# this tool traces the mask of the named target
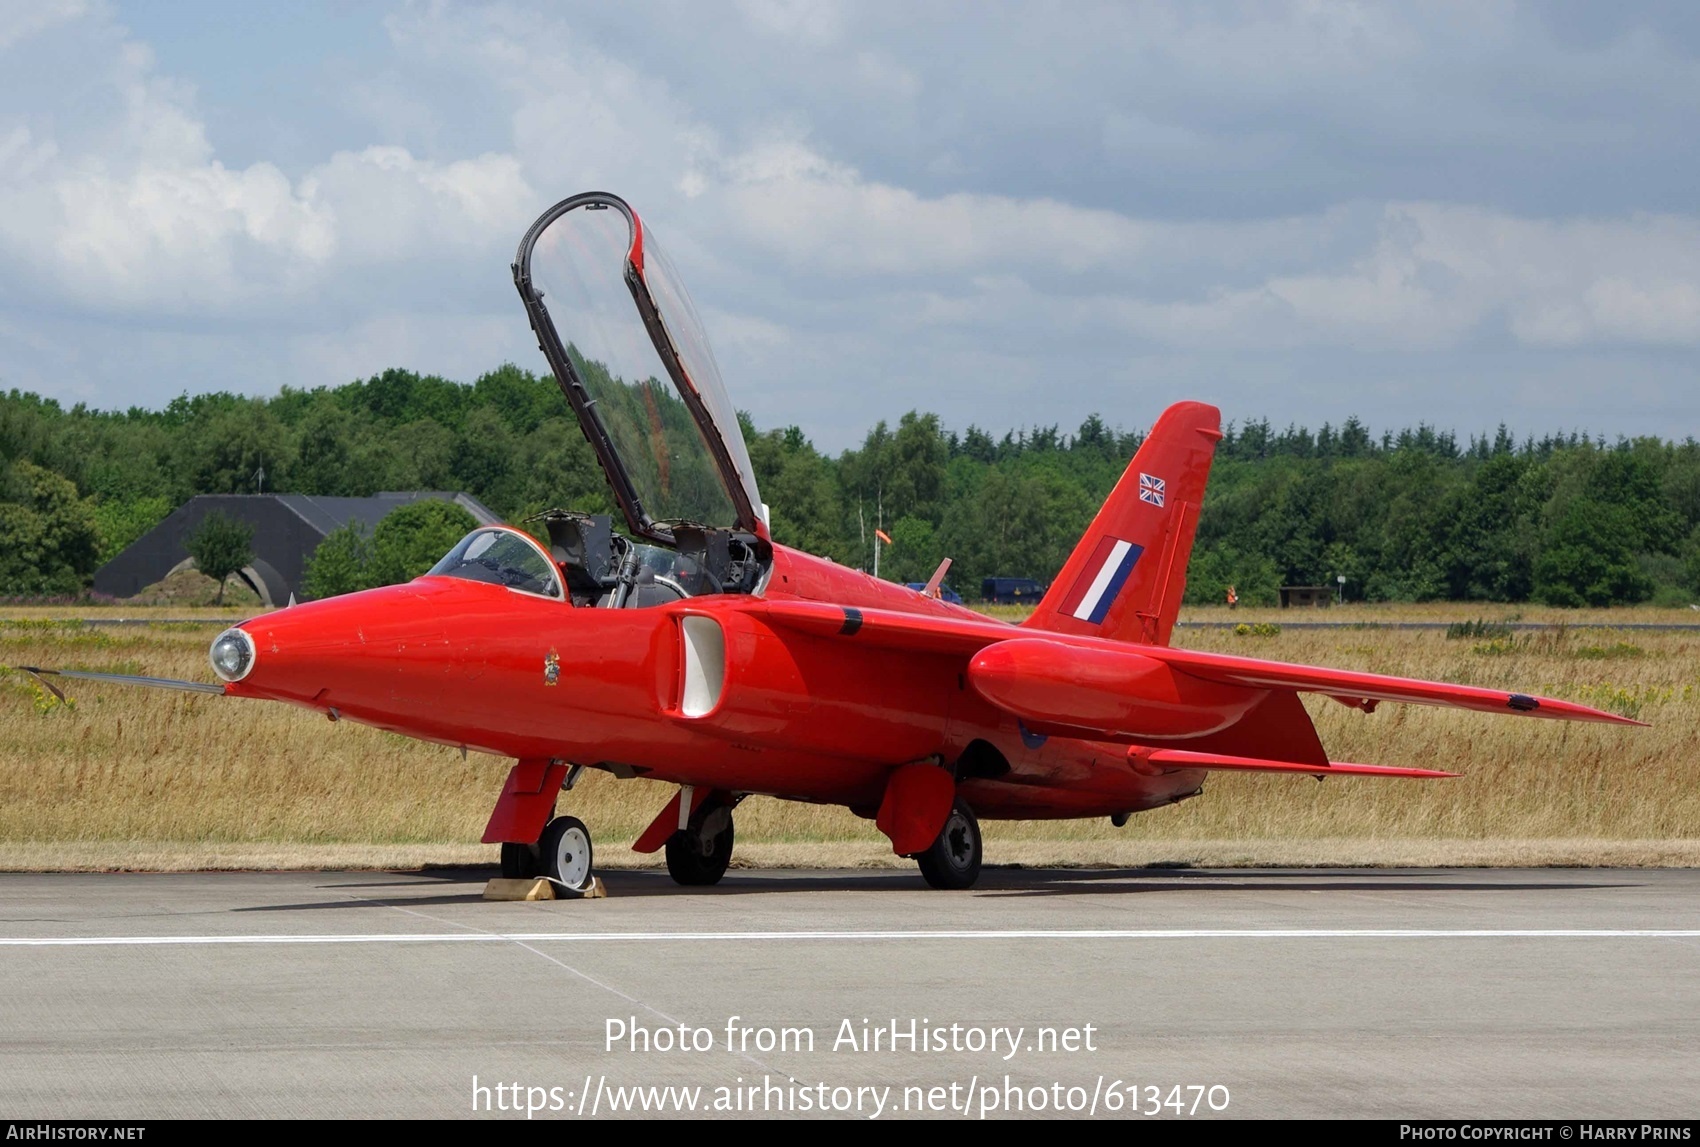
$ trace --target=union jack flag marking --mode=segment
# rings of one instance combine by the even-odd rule
[[[1139,499],[1160,508],[1164,506],[1166,494],[1166,482],[1162,479],[1147,474],[1141,473],[1140,478]]]

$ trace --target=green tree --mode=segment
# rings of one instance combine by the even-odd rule
[[[78,497],[76,487],[61,475],[21,459],[0,474],[0,592],[32,596],[78,592],[99,561],[99,536],[91,503]]]
[[[165,495],[125,499],[104,499],[95,505],[93,511],[99,537],[99,562],[109,561],[168,516],[174,506]]]
[[[1537,600],[1556,606],[1606,605],[1642,601],[1650,595],[1652,587],[1635,558],[1635,544],[1640,532],[1634,514],[1624,506],[1572,501],[1549,536],[1534,569],[1534,595]]]
[[[940,556],[933,526],[924,519],[907,516],[893,524],[889,532],[893,542],[882,555],[882,576],[889,580],[900,582],[926,581],[939,565]]]
[[[493,408],[511,429],[520,434],[529,433],[545,420],[560,413],[564,406],[564,400],[552,377],[543,379],[509,362],[476,380],[472,388],[471,403]]]
[[[778,542],[841,561],[850,561],[856,554],[841,533],[842,510],[839,504],[839,491],[832,462],[820,455],[796,425],[762,434],[746,423],[745,435],[759,488],[770,509],[772,537]]]
[[[400,584],[422,575],[438,562],[458,541],[477,526],[477,522],[467,510],[451,502],[435,499],[423,499],[395,509],[379,523],[372,535],[368,585]]]
[[[371,541],[355,522],[351,522],[329,533],[315,550],[304,571],[303,590],[310,599],[320,599],[353,592],[370,587],[372,548]]]
[[[178,491],[184,498],[193,493],[259,493],[258,471],[264,467],[268,474],[267,491],[272,490],[294,464],[295,446],[289,430],[269,409],[263,399],[237,399],[223,394],[224,402],[204,404],[199,410],[193,410],[183,431],[177,437],[174,470],[181,484],[186,478],[189,488]]]
[[[565,417],[552,417],[542,421],[520,440],[513,484],[520,494],[517,505],[501,508],[512,520],[527,517],[554,507],[569,508],[588,513],[619,513],[595,454],[576,423]]]
[[[924,519],[935,524],[939,521],[939,499],[943,489],[948,453],[937,416],[910,411],[903,416],[885,459],[888,470],[884,477],[884,507],[887,514],[897,518],[908,516]]]
[[[1454,491],[1441,510],[1441,569],[1450,598],[1519,601],[1528,598],[1532,585],[1536,503],[1529,490],[1531,461],[1501,452],[1483,463],[1467,485]]]
[[[219,587],[215,604],[222,605],[226,579],[252,562],[253,526],[215,511],[208,514],[187,540],[188,552],[200,571],[218,582]]]
[[[321,392],[314,396],[309,407],[297,426],[298,437],[297,454],[291,473],[293,490],[310,494],[338,496],[366,496],[376,491],[368,486],[355,455],[356,437],[363,428],[357,426],[355,419],[329,396]]]
[[[1246,606],[1273,606],[1278,604],[1281,581],[1272,561],[1267,556],[1244,553],[1227,543],[1194,551],[1186,574],[1185,601],[1190,604],[1220,605],[1226,603],[1226,591],[1231,585],[1235,590],[1240,604]]]

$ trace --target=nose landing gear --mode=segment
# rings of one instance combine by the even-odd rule
[[[558,816],[546,826],[538,845],[541,874],[572,892],[583,892],[591,887],[593,880],[593,847],[589,831],[582,821],[573,816]]]
[[[570,892],[584,893],[594,884],[594,854],[590,833],[582,821],[572,816],[560,816],[550,820],[536,844],[506,842],[501,845],[501,876],[508,879],[532,879],[544,877]]]
[[[594,886],[592,841],[584,822],[574,817],[553,815],[559,793],[572,790],[585,768],[556,759],[530,758],[515,763],[485,831],[485,842],[500,842],[501,875],[508,880],[531,880],[543,876],[568,892],[585,893]]]

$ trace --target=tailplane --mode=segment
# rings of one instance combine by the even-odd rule
[[[1033,628],[1167,646],[1182,598],[1186,571],[1216,442],[1221,438],[1219,410],[1211,405],[1182,401],[1165,410],[1026,625]]]

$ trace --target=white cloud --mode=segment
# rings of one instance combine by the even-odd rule
[[[95,11],[80,18],[91,27],[76,42],[82,47],[111,46],[105,59],[92,52],[82,64],[108,98],[109,117],[55,139],[53,114],[39,114],[0,133],[0,262],[20,269],[13,293],[102,312],[160,316],[272,316],[287,325],[299,320],[292,312],[327,294],[343,300],[380,289],[383,277],[348,277],[354,268],[379,268],[389,275],[405,263],[490,255],[511,244],[536,204],[515,156],[495,153],[444,162],[424,160],[393,144],[334,153],[294,183],[269,161],[232,170],[215,157],[190,86],[159,74],[150,48],[124,39]]]
[[[370,263],[402,261],[446,248],[484,252],[492,242],[516,236],[529,220],[535,198],[514,157],[491,152],[473,159],[440,164],[415,158],[406,148],[373,145],[357,153],[340,152],[308,174],[299,187],[299,199],[334,219],[339,243],[350,259]]]
[[[842,6],[834,0],[737,0],[737,7],[750,27],[762,33],[812,46],[825,46],[835,43],[842,34],[845,20]]]
[[[318,383],[368,377],[395,366],[469,381],[506,359],[514,359],[533,345],[523,322],[515,323],[512,313],[490,314],[447,313],[389,309],[383,300],[373,300],[380,309],[339,330],[292,336],[279,352],[291,375]]]
[[[0,0],[0,52],[8,49],[53,26],[69,22],[83,15],[88,9],[88,4],[81,0]]]
[[[1017,4],[975,21],[937,10],[907,22],[877,7],[748,0],[728,19],[681,3],[622,42],[609,9],[594,20],[518,4],[405,6],[387,18],[392,57],[350,86],[364,135],[287,167],[264,154],[242,166],[220,153],[197,92],[99,9],[26,7],[0,25],[0,294],[13,333],[23,306],[146,330],[168,395],[183,385],[176,365],[215,361],[212,341],[174,358],[169,332],[204,321],[241,324],[248,354],[270,357],[244,379],[313,385],[396,365],[471,375],[510,355],[538,367],[505,274],[515,240],[548,201],[592,187],[624,194],[660,233],[703,309],[735,395],[763,416],[803,418],[808,401],[864,421],[932,401],[997,425],[1021,421],[1077,378],[1083,403],[1135,385],[1191,385],[1233,356],[1235,369],[1284,387],[1345,390],[1312,363],[1352,361],[1352,395],[1423,394],[1422,366],[1488,346],[1529,354],[1691,353],[1700,340],[1700,216],[1639,210],[1630,199],[1602,211],[1561,210],[1476,192],[1468,169],[1439,194],[1330,179],[1340,151],[1378,149],[1396,176],[1439,137],[1493,142],[1534,114],[1490,91],[1505,44],[1528,31],[1510,6],[1466,5],[1439,21],[1398,6],[1305,3],[1209,13],[1189,6],[1109,6],[1066,22]],[[1598,52],[1545,51],[1528,70],[1550,80],[1583,56],[1589,92],[1672,74],[1669,48],[1636,31]],[[53,340],[0,337],[0,375],[53,380]],[[1622,113],[1559,116],[1540,104],[1560,144],[1607,137]],[[466,145],[447,91],[479,93],[491,130]],[[5,74],[19,63],[80,76],[75,101]],[[86,390],[117,357],[64,351],[66,375]],[[1161,179],[1194,183],[1211,208],[1141,197]],[[1049,146],[1074,134],[1074,169],[1040,170]],[[1423,76],[1472,62],[1471,80],[1438,92]],[[1247,401],[1265,401],[1248,381],[1226,384]],[[719,61],[699,76],[667,61]],[[1695,103],[1688,88],[1671,87],[1675,109]],[[1286,181],[1329,193],[1286,196]]]
[[[1636,216],[1603,220],[1536,220],[1478,207],[1426,202],[1350,205],[1304,217],[1215,223],[1142,219],[1050,200],[964,193],[930,196],[865,178],[795,140],[764,143],[722,163],[720,182],[702,194],[724,209],[731,239],[776,257],[790,274],[830,282],[872,277],[888,286],[840,286],[842,292],[896,289],[896,283],[926,282],[925,304],[904,314],[947,325],[998,324],[1022,314],[1045,313],[1064,330],[1095,322],[1119,327],[1130,336],[1170,346],[1220,345],[1281,347],[1331,345],[1392,349],[1455,347],[1496,325],[1531,347],[1614,342],[1700,343],[1695,304],[1700,297],[1700,220],[1686,216]]]

